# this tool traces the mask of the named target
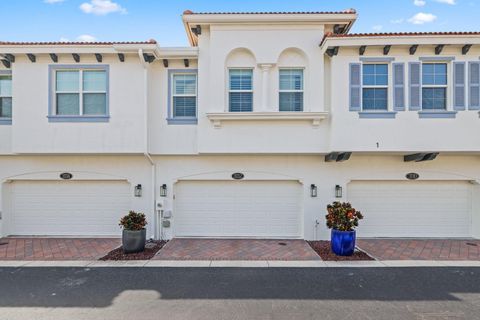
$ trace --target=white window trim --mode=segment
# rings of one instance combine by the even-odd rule
[[[198,77],[196,72],[173,72],[175,73],[171,73],[170,78],[171,84],[171,94],[170,101],[172,108],[172,112],[171,119],[197,119],[198,113]],[[176,97],[195,97],[195,116],[175,116],[175,111],[174,98]],[[195,78],[195,93],[193,94],[176,94],[175,91],[175,85],[174,78],[178,75],[193,75]]]
[[[93,94],[97,93],[102,94],[107,94],[107,90],[101,91],[90,91],[84,90],[84,86],[83,82],[84,72],[93,71],[98,71],[98,69],[79,68],[81,69],[59,69],[55,70],[54,76],[55,86],[55,99],[53,102],[54,110],[54,115],[61,116],[57,114],[58,110],[57,109],[57,94],[79,94],[79,117],[80,116],[84,116],[84,108],[83,99],[84,94]],[[58,91],[56,87],[56,81],[57,73],[64,71],[72,71],[79,72],[79,91]],[[71,115],[74,116],[78,116],[78,115]]]
[[[442,61],[444,60],[431,60],[433,61],[426,60],[422,60],[421,63],[420,73],[421,81],[421,111],[430,112],[437,112],[452,111],[453,103],[449,100],[453,96],[450,92],[451,83],[453,83],[450,78],[450,76],[453,76],[451,68],[452,63],[448,60]],[[447,81],[445,85],[425,85],[423,82],[423,64],[446,64],[446,79]],[[445,95],[446,93],[445,102],[445,109],[423,109],[423,88],[445,88]]]
[[[393,84],[391,87],[389,83],[393,83],[392,72],[392,66],[391,62],[383,61],[377,61],[371,60],[373,61],[366,61],[362,62],[360,73],[361,81],[361,112],[375,113],[376,112],[380,113],[389,112],[393,110]],[[363,92],[364,89],[378,89],[376,88],[383,89],[387,89],[387,106],[386,110],[380,110],[364,109],[364,105]],[[363,80],[363,65],[387,65],[387,85],[364,85]]]
[[[230,93],[235,93],[239,92],[240,93],[244,92],[248,93],[252,93],[252,113],[255,109],[255,102],[254,104],[255,98],[254,88],[255,74],[255,68],[253,67],[228,67],[227,70],[227,80],[228,78],[227,87],[228,91],[227,98],[227,112],[233,112],[231,111],[230,110]],[[251,70],[252,72],[252,89],[250,90],[231,90],[230,71],[233,70]]]
[[[284,92],[287,93],[292,92],[296,93],[299,92],[303,93],[302,98],[302,111],[291,111],[294,112],[304,112],[305,110],[305,67],[280,67],[278,70],[278,93],[279,91],[278,98],[278,111],[281,112],[286,112],[284,111],[280,111],[280,93]],[[302,89],[300,90],[284,90],[280,89],[280,74],[282,70],[302,70]]]
[[[101,64],[93,64],[91,65],[49,65],[49,98],[48,115],[47,117],[49,122],[108,122],[110,117],[109,96],[110,91],[109,88],[110,83],[109,76],[109,65]],[[70,91],[70,93],[80,94],[79,100],[80,106],[78,115],[58,115],[57,112],[56,99],[57,95],[56,84],[56,71],[104,71],[106,74],[106,91],[83,91],[83,72],[81,72],[79,81],[81,82],[79,84],[80,92]],[[106,112],[102,115],[83,115],[83,93],[106,93]],[[60,93],[69,93],[67,90]]]

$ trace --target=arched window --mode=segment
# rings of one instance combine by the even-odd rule
[[[254,70],[256,63],[255,57],[250,50],[243,48],[239,48],[230,52],[226,60],[228,83],[227,82],[228,94],[228,111],[233,112],[253,112],[253,99],[254,89],[253,82]]]
[[[307,62],[306,56],[301,50],[294,48],[290,48],[283,51],[280,55],[278,61],[278,80],[279,78],[278,87],[278,103],[279,111],[284,111],[291,112],[304,110],[305,68],[306,70]]]

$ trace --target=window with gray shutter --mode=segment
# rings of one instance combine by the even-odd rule
[[[470,62],[469,65],[469,77],[468,75],[469,81],[469,110],[480,110],[480,62]]]
[[[350,95],[349,107],[350,111],[361,111],[361,63],[351,63],[349,73],[349,89]]]
[[[386,111],[388,108],[388,64],[362,64],[362,107],[363,111]]]
[[[393,91],[394,89],[393,96],[393,105],[394,111],[405,111],[405,78],[404,63],[393,63],[393,82],[394,86]]]
[[[422,110],[435,111],[445,111],[447,108],[447,63],[422,63],[422,90],[421,92]]]
[[[421,109],[421,64],[418,62],[410,62],[409,65],[409,110],[417,111]]]
[[[453,96],[454,104],[454,110],[465,110],[465,62],[453,62],[454,74],[454,98]]]

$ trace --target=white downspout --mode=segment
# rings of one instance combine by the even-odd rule
[[[151,177],[152,193],[151,191],[154,225],[154,237],[157,237],[158,233],[159,221],[157,221],[156,204],[156,167],[154,162],[149,152],[149,139],[148,112],[148,88],[149,84],[148,77],[149,63],[145,61],[143,54],[143,49],[139,49],[138,52],[139,57],[144,69],[144,120],[144,157],[147,159],[151,166]]]

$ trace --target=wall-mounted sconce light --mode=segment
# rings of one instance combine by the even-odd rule
[[[336,185],[335,188],[335,197],[338,198],[342,198],[343,191],[341,186],[340,185]]]
[[[142,186],[143,185],[139,184],[135,186],[134,189],[134,196],[137,197],[141,197],[142,195]]]
[[[311,193],[311,197],[317,197],[317,186],[315,184],[311,184],[310,189]]]
[[[167,195],[167,186],[168,185],[164,184],[162,186],[161,184],[160,191],[160,196],[162,197],[166,197]]]

